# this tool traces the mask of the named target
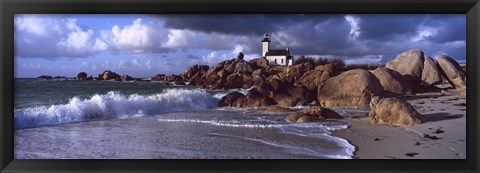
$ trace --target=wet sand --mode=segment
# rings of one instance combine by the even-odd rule
[[[415,107],[417,111],[428,120],[424,123],[419,125],[402,127],[398,127],[382,125],[369,124],[368,112],[362,115],[354,114],[347,114],[350,118],[343,120],[351,124],[350,128],[333,132],[333,135],[346,139],[351,143],[356,146],[355,158],[364,159],[466,159],[466,97],[453,93],[448,93],[444,94],[438,93],[425,93],[404,98]]]

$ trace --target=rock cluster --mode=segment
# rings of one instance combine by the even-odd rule
[[[394,59],[390,60],[386,65],[386,67],[399,73],[405,78],[410,81],[408,82],[413,85],[414,91],[412,92],[418,92],[420,87],[421,90],[421,86],[428,87],[432,87],[437,84],[444,83],[442,82],[448,81],[454,88],[462,90],[466,89],[466,76],[464,71],[460,65],[453,59],[445,55],[440,55],[436,56],[434,60],[423,52],[422,50],[415,49],[403,52]],[[404,92],[398,92],[398,94],[409,94]]]
[[[344,118],[341,116],[336,112],[330,109],[318,106],[312,106],[304,109],[300,111],[292,113],[285,118],[285,121],[290,122],[296,122],[300,123],[313,122],[319,121],[327,119],[339,119]]]
[[[238,92],[232,92],[223,97],[219,103],[219,107],[231,107],[250,108],[272,106],[271,110],[287,110],[279,108],[286,108],[294,106],[311,106],[301,111],[293,113],[285,119],[290,122],[310,122],[333,118],[342,118],[332,110],[320,106],[370,106],[371,110],[369,114],[373,124],[402,125],[414,125],[422,122],[421,117],[410,104],[402,100],[397,96],[417,94],[444,82],[450,82],[455,89],[466,90],[466,74],[460,65],[453,59],[441,54],[433,59],[420,50],[416,49],[403,52],[387,63],[385,67],[379,67],[373,70],[359,68],[355,69],[339,67],[331,63],[319,64],[305,59],[292,66],[270,66],[265,58],[259,58],[248,61],[244,60],[244,54],[240,52],[236,58],[224,61],[210,67],[206,65],[194,65],[187,68],[185,72],[177,75],[158,74],[151,79],[169,84],[174,83],[181,86],[186,84],[212,90],[223,90],[237,88],[250,89],[246,95]],[[107,80],[128,81],[134,79],[128,75],[121,76],[111,70],[106,70],[95,79],[97,80]],[[76,80],[93,80],[84,72],[77,74]]]
[[[122,76],[121,76],[118,74],[109,70],[106,70],[100,74],[98,74],[98,77],[88,76],[89,75],[85,72],[79,72],[76,77],[75,79],[78,80],[106,80],[125,81],[130,81],[135,80],[134,78],[126,74]]]

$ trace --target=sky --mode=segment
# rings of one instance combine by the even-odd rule
[[[271,49],[289,49],[294,58],[304,55],[317,57],[321,56],[343,58],[347,64],[356,63],[385,63],[405,50],[420,49],[432,57],[441,54],[446,54],[459,61],[465,61],[466,53],[466,18],[464,14],[262,14],[170,14],[153,15],[115,14],[57,14],[53,15],[17,14],[15,18],[14,44],[15,50],[15,77],[36,77],[43,75],[75,77],[79,72],[84,72],[95,77],[105,70],[111,70],[121,75],[127,74],[134,77],[151,77],[157,74],[178,74],[184,72],[186,68],[194,64],[213,65],[225,60],[235,58],[239,52],[244,53],[247,60],[261,57],[261,41],[265,33],[269,34],[271,42]]]

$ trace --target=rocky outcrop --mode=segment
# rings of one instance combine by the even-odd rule
[[[305,86],[308,90],[313,91],[317,89],[318,87],[323,85],[330,77],[334,76],[334,72],[333,65],[331,64],[327,64],[318,66],[313,70],[307,71],[300,78],[296,80],[296,84],[299,84]],[[309,64],[307,63],[309,62],[305,63],[303,64]]]
[[[237,92],[232,92],[228,94],[221,99],[218,104],[219,107],[234,107],[236,101],[240,98],[244,97],[246,96],[241,93]]]
[[[196,75],[200,73],[201,74],[202,74],[207,71],[209,70],[209,66],[207,65],[194,65],[189,67],[188,67],[186,71],[179,76],[182,76],[184,78],[189,79]]]
[[[412,84],[410,80],[399,73],[393,70],[389,69],[385,67],[379,67],[372,71],[372,74],[378,79],[380,83],[383,88],[383,95],[409,95],[413,94]]]
[[[312,122],[319,121],[327,119],[339,119],[344,118],[334,111],[330,109],[321,107],[319,106],[312,106],[304,109],[300,111],[292,113],[285,118],[285,121],[290,122],[295,122],[299,123]]]
[[[425,85],[429,86],[433,86],[437,84],[443,83],[442,74],[436,62],[430,57],[426,55],[425,55],[424,59],[425,59],[424,63],[424,67],[422,72],[422,76],[421,79]]]
[[[252,64],[254,67],[255,65],[255,69],[265,69],[270,67],[268,63],[268,60],[262,57],[263,58],[259,58],[253,59],[249,61],[251,65]]]
[[[256,90],[256,88],[253,88],[248,92],[246,96],[238,92],[233,92],[228,94],[221,99],[218,105],[221,107],[229,107],[248,108],[252,108],[269,106],[276,105],[276,102],[272,99],[264,95]]]
[[[244,58],[244,54],[241,52],[239,52],[236,58],[239,60],[243,60]]]
[[[397,126],[410,126],[422,123],[423,118],[410,104],[403,100],[399,98],[385,98],[375,97],[371,99],[370,107],[371,111],[369,112],[370,122],[373,124],[381,124]]]
[[[424,56],[424,52],[420,50],[416,49],[412,50],[410,50],[403,52],[396,57],[396,58],[389,61],[386,65],[387,68],[394,70],[405,76],[406,76],[415,82],[420,82],[422,78],[422,74],[424,66],[425,57]]]
[[[52,78],[52,76],[46,75],[42,75],[38,77],[37,78],[45,80],[51,80]]]
[[[122,76],[121,79],[123,81],[130,81],[134,80],[132,77],[126,74]]]
[[[89,75],[85,72],[81,72],[77,74],[76,80],[87,80],[88,76]]]
[[[359,69],[353,69],[355,70],[350,70],[329,79],[326,82],[323,86],[318,88],[317,99],[321,106],[345,106],[364,105],[368,105],[372,96],[378,96],[382,94],[383,90],[382,86],[379,81],[374,75],[369,72],[365,70]]]
[[[299,78],[300,77],[306,72],[314,68],[315,68],[314,64],[310,62],[304,62],[306,63],[302,63],[294,65],[288,68],[287,72],[287,76],[291,76],[295,78]]]
[[[442,71],[445,75],[448,81],[457,89],[466,89],[466,76],[462,69],[462,68],[455,60],[448,56],[444,55],[439,55],[435,57],[435,58]]]
[[[67,77],[63,76],[56,76],[52,79],[63,80],[69,79]]]
[[[109,70],[106,70],[101,74],[98,76],[100,77],[104,80],[117,80],[117,81],[121,80],[121,76],[118,74]]]

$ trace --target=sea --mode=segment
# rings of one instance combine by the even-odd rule
[[[289,123],[283,120],[290,113],[276,113],[266,112],[261,109],[220,108],[216,106],[222,97],[231,92],[238,91],[246,94],[249,89],[218,90],[214,91],[186,85],[167,85],[160,82],[140,82],[52,80],[15,78],[14,83],[14,159],[21,159],[352,159],[356,148],[346,140],[331,135],[332,131],[349,128],[349,123],[335,120],[313,123]],[[341,108],[335,110],[343,115]],[[297,110],[303,107],[291,107]]]

